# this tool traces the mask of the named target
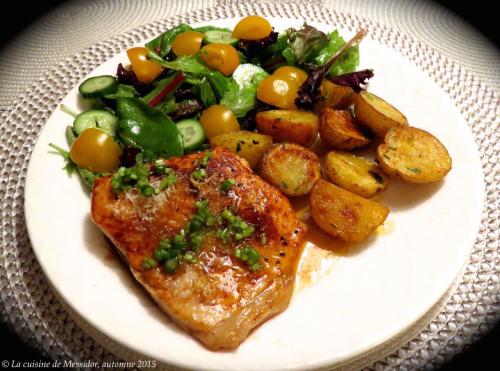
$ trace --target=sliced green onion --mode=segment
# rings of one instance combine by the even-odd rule
[[[197,260],[195,256],[191,253],[188,252],[183,256],[183,260],[189,263],[193,264],[197,262]]]
[[[179,262],[177,258],[169,258],[171,259],[167,259],[164,264],[164,268],[167,273],[173,273],[177,270],[179,263]]]
[[[160,191],[176,183],[177,179],[176,175],[173,173],[169,173],[167,176],[160,181],[159,188]]]
[[[263,267],[259,262],[260,258],[260,254],[252,245],[247,245],[242,247],[235,250],[235,257],[242,261],[246,263],[250,270],[254,271],[259,269]]]
[[[236,184],[236,180],[233,178],[231,178],[224,181],[221,186],[221,191],[225,193],[227,193],[232,186]]]
[[[201,162],[201,164],[204,168],[205,167],[208,165],[208,161],[211,159],[212,155],[211,151],[207,151],[204,156]]]
[[[206,173],[205,169],[195,169],[197,170],[193,171],[192,175],[191,175],[193,179],[198,180],[200,180],[206,177]]]
[[[157,266],[157,261],[150,257],[147,257],[143,259],[142,264],[143,268],[148,269],[150,269]]]
[[[156,249],[154,252],[154,259],[158,262],[162,262],[169,258],[172,258],[171,249]]]
[[[164,249],[171,249],[172,247],[170,240],[166,239],[162,240],[161,240],[159,244],[159,248]]]

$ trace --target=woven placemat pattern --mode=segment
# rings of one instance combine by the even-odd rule
[[[250,13],[289,18],[303,18],[310,21],[324,22],[350,30],[366,27],[371,38],[398,51],[425,71],[452,99],[470,126],[481,154],[486,190],[485,206],[477,239],[464,274],[447,302],[436,317],[423,320],[411,335],[412,339],[402,338],[366,356],[362,363],[376,369],[398,367],[404,369],[431,368],[440,364],[461,350],[467,344],[475,340],[497,321],[500,311],[500,296],[498,234],[498,182],[499,178],[498,97],[495,92],[461,67],[425,43],[395,29],[352,15],[289,1],[285,3],[228,4],[175,16],[143,26],[135,30],[96,44],[56,66],[25,93],[2,115],[0,131],[0,160],[3,165],[0,174],[1,224],[0,247],[1,319],[10,324],[23,339],[53,358],[76,360],[119,360],[119,357],[107,351],[82,330],[83,318],[75,322],[54,295],[35,258],[28,240],[23,211],[24,185],[28,160],[37,137],[44,124],[59,102],[80,79],[113,55],[141,40],[149,38],[180,22],[194,23],[217,18],[237,17]],[[114,349],[115,354],[126,356],[126,350]],[[348,368],[362,366],[352,363],[343,365]]]

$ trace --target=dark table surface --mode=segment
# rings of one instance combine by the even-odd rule
[[[456,356],[440,369],[444,371],[459,370],[490,370],[499,369],[498,360],[500,349],[500,325],[498,325],[478,342],[472,345],[464,352]],[[438,2],[460,15],[471,23],[498,46],[500,33],[497,24],[497,13],[494,1],[476,0],[473,5],[469,2],[460,2],[448,0],[442,0]],[[46,0],[35,2],[9,2],[9,13],[23,15],[9,22],[0,22],[0,48],[17,34],[43,14],[64,1],[65,0]],[[21,341],[18,336],[3,324],[0,324],[0,360],[33,361],[51,361],[38,351],[28,346]]]

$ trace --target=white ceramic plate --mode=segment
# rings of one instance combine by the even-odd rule
[[[441,297],[456,278],[466,262],[478,229],[483,197],[483,185],[479,156],[468,126],[446,95],[427,75],[400,55],[368,38],[361,45],[361,68],[372,68],[375,72],[369,90],[383,97],[402,111],[412,125],[429,131],[438,137],[448,149],[453,161],[453,168],[444,181],[427,185],[410,185],[394,182],[379,200],[391,209],[388,219],[391,231],[350,248],[348,255],[328,274],[309,287],[297,290],[288,309],[254,331],[237,350],[229,352],[212,352],[172,324],[134,280],[125,266],[110,253],[110,247],[101,232],[91,223],[89,197],[76,175],[70,178],[61,170],[62,162],[48,147],[49,142],[65,145],[64,129],[73,119],[58,109],[53,113],[42,132],[32,154],[26,182],[25,211],[30,238],[37,257],[47,277],[61,298],[98,330],[125,347],[165,363],[196,369],[275,370],[313,368],[337,364],[362,354],[399,334],[424,315]],[[96,69],[91,75],[114,74],[118,62],[126,62],[126,53],[121,53]],[[269,19],[275,28],[281,30],[291,26],[300,27],[302,20]],[[79,110],[77,85],[61,102]],[[206,24],[233,27],[237,20],[217,20]],[[332,26],[312,23],[327,33]]]

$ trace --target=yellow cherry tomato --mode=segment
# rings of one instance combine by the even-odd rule
[[[232,46],[228,44],[216,43],[205,45],[201,50],[201,59],[212,69],[217,70],[229,77],[240,64],[240,58],[238,53],[236,49]]]
[[[147,58],[148,52],[147,48],[141,47],[135,47],[127,50],[127,54],[131,63],[133,70],[137,77],[140,82],[144,83],[148,83],[152,81],[159,76],[162,71],[162,66],[155,62]]]
[[[232,33],[233,38],[248,40],[256,40],[264,38],[268,36],[272,31],[272,27],[270,23],[265,18],[258,16],[254,15],[250,15],[240,20],[235,27]]]
[[[229,132],[241,130],[235,115],[230,109],[223,105],[212,105],[203,111],[200,117],[200,122],[204,130],[207,137],[211,138],[217,135]]]
[[[121,148],[114,140],[112,136],[97,128],[89,128],[85,130],[76,138],[71,147],[70,154],[71,160],[80,167],[84,168],[93,172],[109,172],[114,170],[119,166],[120,162]]]
[[[186,31],[176,36],[172,44],[172,49],[177,56],[186,55],[194,55],[200,50],[203,39],[204,34],[200,32],[192,31]]]
[[[295,102],[300,85],[293,79],[288,76],[279,76],[273,75],[267,77],[260,82],[257,91],[257,98],[265,103],[285,109],[297,109]]]
[[[288,77],[295,81],[300,85],[306,80],[308,76],[306,72],[299,68],[291,66],[284,66],[277,69],[273,72],[273,75],[277,76],[281,76]]]

